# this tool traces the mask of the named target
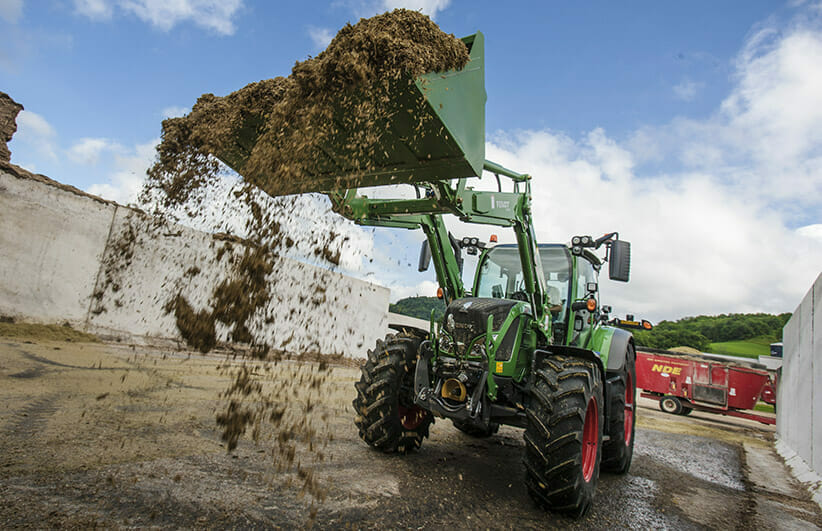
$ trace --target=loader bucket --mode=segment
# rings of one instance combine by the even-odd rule
[[[345,126],[345,106],[333,104],[337,114],[325,131],[334,131],[302,165],[310,175],[306,178],[293,178],[288,174],[275,175],[251,172],[245,165],[259,137],[263,117],[248,117],[232,149],[217,153],[217,157],[253,184],[272,196],[311,192],[325,192],[361,187],[410,183],[476,176],[481,174],[484,161],[485,134],[484,37],[480,32],[462,39],[468,47],[470,59],[464,69],[439,73],[427,73],[415,79],[399,79],[390,83],[386,97],[380,103],[380,115],[391,116],[377,123],[374,139],[367,150],[370,155],[367,170],[351,158],[351,146],[359,144],[357,150],[362,153],[361,136],[354,140],[354,132]]]

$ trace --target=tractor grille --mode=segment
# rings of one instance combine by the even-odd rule
[[[457,299],[450,304],[446,310],[444,322],[446,331],[451,335],[455,343],[456,353],[462,354],[474,338],[486,332],[488,315],[493,315],[493,329],[498,331],[511,309],[518,302],[513,300],[489,298],[468,298]]]

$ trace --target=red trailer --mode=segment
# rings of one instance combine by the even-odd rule
[[[776,419],[751,412],[759,399],[774,406],[776,402],[776,383],[774,375],[757,364],[740,361],[728,361],[695,354],[685,354],[649,349],[637,352],[636,374],[637,378],[637,387],[643,390],[641,396],[660,400],[660,410],[674,414],[689,414],[693,409],[755,420],[767,424],[774,424]]]

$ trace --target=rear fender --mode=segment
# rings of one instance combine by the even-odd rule
[[[390,329],[400,333],[404,333],[416,336],[423,340],[428,338],[429,335],[429,331],[416,327],[405,325],[392,323],[388,325],[389,330]]]
[[[605,364],[608,372],[615,372],[623,370],[625,366],[627,348],[628,344],[632,342],[633,337],[631,333],[619,328],[604,326],[597,329],[591,342],[591,348],[600,353],[606,359]]]

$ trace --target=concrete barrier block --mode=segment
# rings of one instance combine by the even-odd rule
[[[219,243],[211,235],[180,226],[157,225],[150,217],[127,208],[120,208],[113,220],[110,241],[101,260],[101,272],[89,318],[89,329],[97,333],[115,335],[126,333],[131,335],[164,338],[179,338],[174,317],[163,308],[178,293],[183,294],[191,305],[198,309],[205,308],[211,293],[209,289],[223,278],[228,270],[228,258],[231,253],[218,257]]]
[[[124,333],[144,337],[180,339],[174,315],[166,310],[166,305],[179,294],[197,311],[211,311],[213,289],[232,274],[231,264],[244,254],[247,245],[236,239],[223,238],[177,225],[157,225],[153,219],[135,211],[120,209],[115,217],[110,241],[102,261],[101,275],[89,321],[89,328],[97,333],[117,335]],[[258,339],[268,342],[272,347],[292,353],[339,353],[354,357],[364,357],[366,350],[381,336],[386,324],[389,290],[323,268],[282,257],[273,257],[273,271],[267,278],[271,298],[268,305],[259,309],[247,325]],[[217,324],[218,340],[229,340],[229,328]]]
[[[811,398],[812,416],[812,468],[818,472],[822,472],[822,389],[818,389],[822,382],[822,274],[819,275],[811,291],[813,300],[811,308],[811,333],[810,360],[812,364],[812,382],[813,394]]]
[[[792,398],[795,394],[801,374],[798,346],[799,346],[800,315],[796,310],[783,329],[783,365],[777,392],[777,404],[794,404],[795,402]],[[787,441],[791,441],[791,434],[796,432],[796,420],[798,416],[794,407],[789,408],[779,407],[777,415],[777,431]]]
[[[57,187],[33,180],[19,177],[0,170],[0,287],[0,313],[29,321],[44,322],[68,322],[77,328],[84,325],[105,244],[115,209],[114,205],[63,190]]]

